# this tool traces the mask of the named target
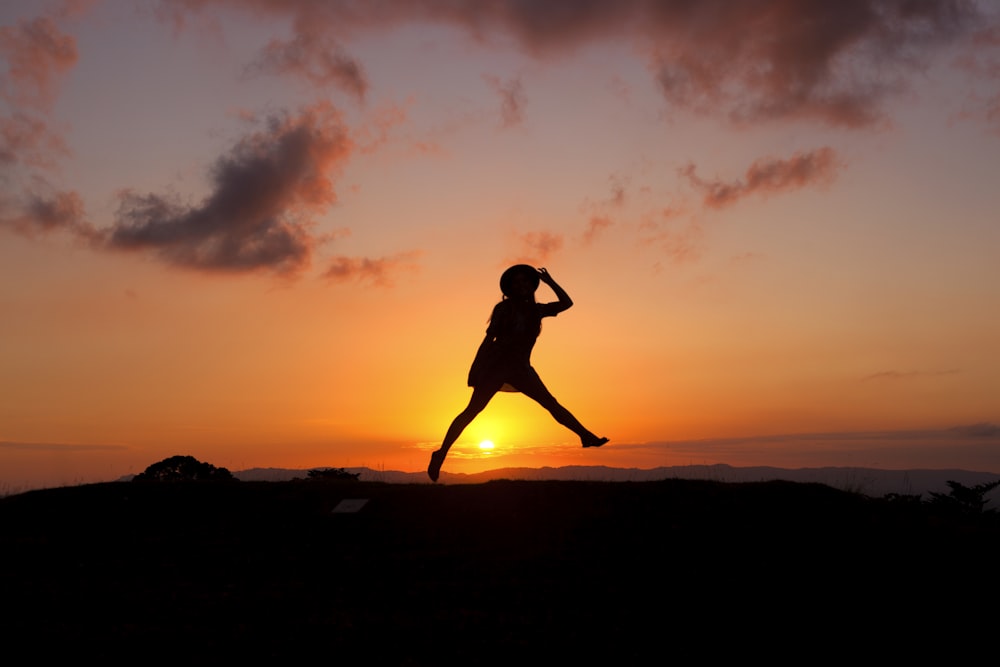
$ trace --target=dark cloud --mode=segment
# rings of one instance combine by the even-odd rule
[[[814,184],[826,185],[833,181],[839,166],[835,152],[829,146],[805,153],[797,153],[788,159],[767,158],[756,161],[748,168],[742,181],[725,182],[720,180],[706,180],[697,176],[695,164],[688,164],[679,171],[690,183],[703,193],[703,201],[706,206],[717,208],[728,206],[745,197],[757,193],[769,194],[794,190]]]
[[[366,282],[373,285],[386,287],[394,284],[395,276],[401,271],[412,272],[417,269],[416,261],[421,253],[414,251],[381,258],[364,258],[339,256],[332,259],[323,275],[325,279],[335,282]]]
[[[952,428],[950,431],[964,437],[981,438],[1000,438],[1000,426],[990,423],[979,423],[977,424],[965,425]]]
[[[662,18],[654,47],[657,79],[669,102],[679,107],[706,111],[717,107],[739,122],[804,118],[844,127],[866,127],[883,120],[883,103],[888,96],[905,88],[907,79],[936,52],[973,26],[978,15],[974,4],[963,0],[920,1],[900,0],[843,0],[839,2],[764,0],[736,3],[714,0],[700,3],[657,2]]]
[[[86,220],[82,198],[75,192],[52,192],[44,195],[28,192],[13,200],[0,202],[0,227],[30,238],[37,236],[60,231],[69,233],[78,239],[93,243],[100,243],[101,234]]]
[[[163,195],[123,193],[117,218],[108,238],[109,246],[120,249],[152,251],[168,263],[199,270],[238,272],[262,270],[289,275],[308,267],[316,241],[310,230],[312,214],[336,202],[331,176],[350,154],[353,147],[339,115],[330,104],[320,104],[295,117],[271,117],[265,130],[244,137],[229,154],[219,159],[212,170],[212,193],[198,205],[188,206]]]
[[[292,19],[296,37],[275,44],[269,62],[310,77],[341,69],[328,63],[353,63],[338,46],[360,32],[391,27],[406,22],[433,22],[457,27],[474,39],[487,44],[512,37],[526,52],[538,58],[561,54],[594,42],[627,40],[647,53],[656,79],[671,107],[724,115],[741,122],[803,118],[843,127],[865,127],[884,120],[884,100],[906,87],[908,79],[943,48],[982,24],[983,18],[974,0],[743,0],[618,0],[549,0],[545,2],[505,1],[404,0],[363,3],[345,0],[164,0],[164,12],[180,25],[189,12],[221,7]]]

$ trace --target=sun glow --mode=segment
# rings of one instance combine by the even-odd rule
[[[495,445],[491,440],[485,440],[479,443],[479,448],[484,451],[489,451],[493,450]]]

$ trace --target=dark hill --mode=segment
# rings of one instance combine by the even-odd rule
[[[247,658],[256,662],[307,659],[368,664],[533,664],[551,659],[638,664],[668,658],[686,663],[727,655],[810,656],[872,656],[878,650],[899,660],[919,642],[945,642],[991,610],[998,590],[995,564],[1000,535],[995,515],[947,516],[911,499],[877,500],[816,484],[773,482],[734,484],[686,480],[635,483],[502,481],[471,485],[409,485],[354,482],[271,482],[113,483],[30,492],[0,500],[5,651],[42,657],[173,658],[194,664]],[[355,514],[332,511],[344,499],[368,500]]]

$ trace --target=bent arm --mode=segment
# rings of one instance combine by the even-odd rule
[[[570,308],[574,303],[566,292],[552,277],[544,268],[538,269],[541,281],[548,285],[558,298],[558,302],[555,308],[556,312],[561,312]]]

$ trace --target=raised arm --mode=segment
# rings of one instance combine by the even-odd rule
[[[573,305],[573,301],[562,287],[558,285],[545,268],[538,268],[540,280],[549,286],[558,298],[558,312],[565,311]]]

